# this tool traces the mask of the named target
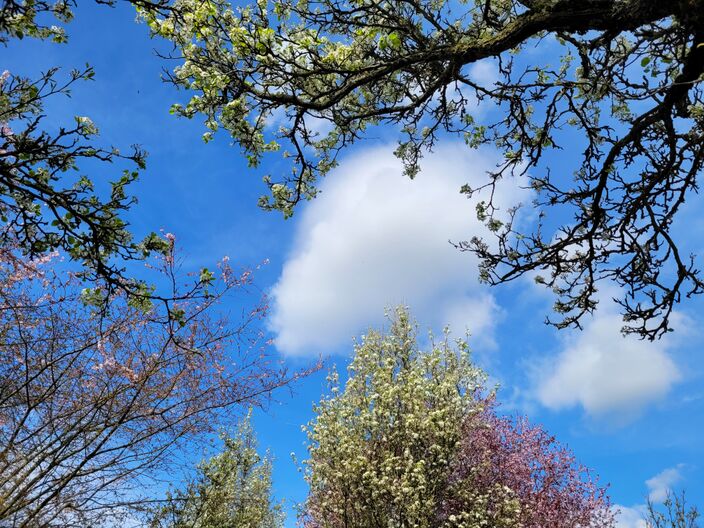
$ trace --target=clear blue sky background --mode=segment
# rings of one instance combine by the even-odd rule
[[[390,156],[392,131],[375,131],[377,136],[349,151],[320,199],[306,205],[290,220],[257,209],[257,197],[265,191],[261,174],[285,169],[274,157],[260,170],[248,169],[241,155],[222,134],[206,146],[200,139],[203,125],[169,116],[169,105],[185,96],[159,80],[162,68],[170,66],[152,52],[164,44],[150,40],[146,27],[135,23],[134,10],[123,4],[114,9],[84,1],[76,10],[76,20],[69,25],[70,44],[62,46],[28,40],[0,49],[0,68],[29,77],[58,64],[67,69],[89,63],[96,68],[96,81],[77,86],[71,99],[56,98],[46,106],[51,121],[68,120],[75,115],[89,115],[100,129],[103,142],[122,147],[138,142],[149,152],[148,169],[133,190],[140,200],[130,218],[136,234],[161,228],[176,234],[191,267],[211,264],[226,254],[235,262],[253,266],[267,259],[271,262],[258,273],[257,285],[273,295],[275,320],[268,325],[284,359],[294,369],[322,353],[343,372],[351,347],[351,337],[383,321],[383,306],[406,301],[418,315],[420,326],[439,328],[444,320],[473,330],[476,358],[499,385],[505,411],[526,413],[575,451],[576,457],[610,483],[613,502],[637,510],[649,495],[667,487],[686,488],[692,501],[704,506],[704,365],[701,299],[682,305],[676,336],[656,345],[621,339],[616,318],[608,309],[581,334],[559,332],[542,324],[551,300],[527,281],[492,289],[478,285],[472,259],[448,250],[447,239],[462,235],[425,230],[442,208],[428,203],[434,197],[442,198],[446,189],[436,192],[430,173],[421,194],[401,183]],[[312,418],[311,406],[325,388],[324,371],[295,386],[293,394],[281,393],[268,410],[255,415],[261,444],[275,455],[275,494],[291,505],[305,497],[305,485],[288,454],[306,458],[301,425]],[[486,160],[461,151],[451,141],[427,164],[426,172],[448,173],[477,170]],[[676,232],[692,252],[702,247],[701,199],[693,195]],[[464,211],[453,205],[446,224],[451,231],[462,226]],[[93,179],[114,177],[118,170],[102,167]],[[473,217],[473,207],[466,203],[466,218]],[[310,337],[320,331],[325,337],[317,342]],[[358,192],[359,202],[344,201]],[[396,195],[393,177],[403,191]],[[421,251],[439,245],[444,251]],[[348,247],[335,254],[337,244]],[[295,525],[291,514],[286,526]]]

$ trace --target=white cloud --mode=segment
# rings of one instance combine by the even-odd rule
[[[632,336],[624,337],[619,333],[623,323],[617,310],[607,301],[601,303],[594,317],[585,326],[584,331],[571,333],[564,341],[564,347],[557,357],[549,362],[545,371],[540,375],[536,395],[541,403],[551,409],[560,409],[581,405],[590,415],[616,415],[628,417],[636,414],[647,405],[663,398],[680,378],[679,370],[667,352],[672,346],[672,337],[667,336],[656,342],[643,341]]]
[[[612,509],[617,512],[616,515],[616,528],[647,528],[647,525],[644,519],[645,507],[641,505],[631,507],[627,507],[619,505],[614,505]]]
[[[649,492],[649,499],[653,502],[657,503],[664,502],[671,491],[673,485],[680,481],[682,478],[681,472],[682,464],[675,467],[666,469],[646,481],[646,485]]]
[[[410,306],[420,322],[438,327],[450,322],[459,334],[467,328],[486,346],[493,342],[492,332],[497,315],[496,303],[485,287],[478,284],[476,259],[468,253],[461,253],[448,243],[486,232],[476,218],[473,204],[458,192],[462,184],[476,185],[486,180],[485,173],[496,161],[457,142],[442,144],[422,161],[422,172],[412,181],[402,175],[401,163],[393,156],[391,145],[361,150],[346,159],[324,182],[321,195],[308,205],[299,221],[293,249],[272,292],[273,302],[271,329],[277,334],[276,346],[286,354],[299,355],[334,352],[365,328],[383,320],[384,308],[402,303]],[[498,192],[498,202],[506,207],[526,195],[513,180]]]
[[[476,62],[469,68],[469,78],[483,86],[489,88],[499,81],[499,69],[497,61],[493,59],[483,59]]]
[[[681,471],[684,466],[682,463],[674,467],[666,469],[644,482],[649,491],[648,498],[653,503],[659,503],[664,502],[673,485],[680,481],[682,477]],[[645,518],[647,513],[647,506],[644,504],[638,504],[630,507],[615,505],[611,508],[616,514],[616,528],[648,528]]]

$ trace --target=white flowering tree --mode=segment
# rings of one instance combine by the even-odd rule
[[[397,309],[388,334],[369,332],[356,347],[344,390],[335,372],[330,376],[331,394],[315,407],[316,417],[307,427],[310,454],[305,472],[311,491],[302,513],[302,526],[312,528],[614,528],[613,514],[606,492],[573,455],[539,426],[530,425],[524,417],[512,418],[498,415],[493,393],[484,390],[485,374],[471,363],[467,344],[462,339],[452,343],[446,334],[438,343],[431,336],[427,352],[419,349],[415,328],[405,309]]]
[[[431,340],[429,351],[423,353],[418,347],[415,327],[405,310],[398,309],[388,335],[370,331],[355,348],[355,356],[349,368],[349,379],[342,391],[335,371],[330,376],[331,394],[315,407],[316,417],[307,427],[310,457],[306,464],[306,477],[310,487],[310,495],[305,508],[303,523],[307,528],[367,528],[460,526],[457,515],[441,521],[438,515],[438,505],[448,489],[448,467],[460,440],[462,419],[481,410],[481,400],[475,396],[485,380],[483,373],[470,362],[467,344],[463,341],[451,342],[446,335],[439,343]],[[479,526],[488,522],[493,526],[511,526],[517,506],[508,494],[507,500],[493,512],[483,507],[462,517],[465,526]],[[480,492],[476,498],[476,505],[484,504]]]

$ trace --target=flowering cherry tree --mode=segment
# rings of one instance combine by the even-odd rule
[[[461,344],[458,352],[447,339],[431,346],[431,352],[423,353],[417,347],[414,326],[406,312],[399,309],[388,335],[370,331],[355,348],[355,356],[349,368],[349,379],[342,391],[335,373],[331,375],[331,395],[315,407],[316,419],[307,426],[310,453],[306,474],[310,489],[304,524],[308,528],[367,527],[435,527],[437,504],[447,483],[449,461],[460,439],[461,419],[478,408],[472,394],[483,381],[483,374],[469,362],[465,345]]]
[[[115,296],[108,306],[101,302],[91,306],[94,290],[81,290],[82,283],[50,266],[51,255],[39,261],[27,260],[20,251],[7,245],[0,247],[0,525],[17,527],[122,525],[118,518],[143,501],[150,479],[169,469],[171,454],[187,442],[196,442],[223,422],[240,405],[261,404],[270,392],[306,373],[288,373],[268,355],[262,336],[252,324],[266,314],[266,304],[258,301],[235,325],[216,315],[217,304],[227,292],[242,291],[252,282],[250,272],[236,273],[226,261],[221,263],[219,276],[202,272],[184,278],[178,271],[173,235],[165,238],[169,250],[154,271],[161,271],[159,280],[172,286],[174,304],[136,305],[129,296]]]
[[[490,511],[501,511],[503,497],[511,497],[517,505],[517,525],[526,528],[543,528],[610,527],[614,521],[605,488],[599,487],[586,468],[578,463],[573,454],[540,426],[531,425],[525,417],[510,418],[498,415],[491,399],[486,400],[482,411],[467,417],[462,426],[461,440],[450,467],[450,482],[446,499],[439,510],[443,519],[462,519],[472,506],[471,501],[476,490],[496,492],[484,495],[488,499],[485,505]]]

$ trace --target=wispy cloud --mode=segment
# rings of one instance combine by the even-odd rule
[[[649,500],[655,503],[664,502],[669,494],[672,490],[672,487],[682,479],[681,471],[684,466],[680,463],[678,466],[666,469],[646,481],[646,485],[649,491]]]

